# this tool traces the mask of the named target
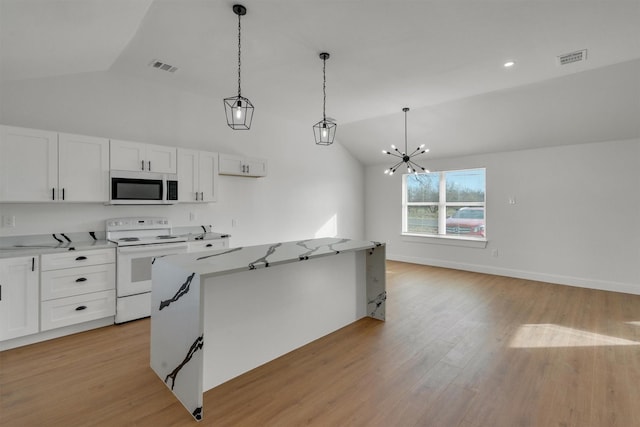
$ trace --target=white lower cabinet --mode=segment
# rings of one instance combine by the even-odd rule
[[[0,341],[37,333],[39,325],[39,299],[38,295],[39,277],[38,256],[34,257],[21,257],[0,259]]]
[[[99,292],[45,301],[41,302],[41,330],[44,331],[101,318],[115,315],[115,290]]]
[[[115,315],[115,282],[116,278],[115,261],[115,249],[101,249],[97,250],[67,252],[42,255],[41,272],[41,291],[40,316],[41,331],[53,329],[98,319]]]

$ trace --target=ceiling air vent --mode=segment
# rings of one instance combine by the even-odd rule
[[[148,65],[156,69],[173,73],[174,72],[178,70],[178,68],[169,64],[161,62],[161,61],[154,59]]]
[[[572,63],[584,61],[587,59],[587,50],[585,49],[561,55],[557,57],[558,61],[558,65],[566,65]]]

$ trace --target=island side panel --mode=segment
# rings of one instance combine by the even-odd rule
[[[367,316],[384,321],[386,317],[386,245],[380,244],[374,248],[367,250],[366,267],[366,282],[367,304]]]
[[[150,357],[151,367],[197,421],[202,418],[203,393],[203,350],[204,340],[202,323],[201,296],[201,280],[199,275],[172,265],[160,258],[156,258],[152,267],[151,348]]]
[[[366,301],[357,301],[358,296],[364,299],[366,291],[365,251],[342,253],[230,274],[206,278],[203,283],[205,333],[207,344],[204,353],[204,391],[209,389],[366,316]]]

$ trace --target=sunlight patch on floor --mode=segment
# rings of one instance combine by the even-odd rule
[[[515,348],[536,348],[559,347],[584,347],[607,346],[619,346],[640,345],[640,342],[595,333],[571,328],[553,324],[526,324],[520,326],[510,343],[510,347]]]
[[[628,322],[625,323],[636,326],[640,326],[640,321],[632,321]]]

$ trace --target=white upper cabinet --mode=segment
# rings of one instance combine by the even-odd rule
[[[176,148],[172,147],[128,141],[116,140],[111,140],[110,161],[110,168],[116,170],[143,171],[175,174],[177,171],[177,157]]]
[[[229,175],[253,177],[263,177],[267,175],[267,161],[263,159],[249,158],[225,154],[219,154],[219,174],[224,175]]]
[[[77,202],[107,202],[109,197],[109,141],[103,138],[66,134],[59,134],[58,147],[59,166],[58,170],[59,180],[59,187],[64,194],[64,201]]]
[[[6,126],[0,126],[0,201],[8,202],[49,201],[54,200],[54,193],[58,183],[57,133],[46,131]]]
[[[213,202],[217,200],[218,153],[212,152],[200,151],[178,148],[178,162],[179,202]]]
[[[109,144],[108,139],[85,136],[65,134],[33,129],[5,126],[0,126],[0,202],[44,202],[51,201],[104,202],[108,201],[108,156]]]

